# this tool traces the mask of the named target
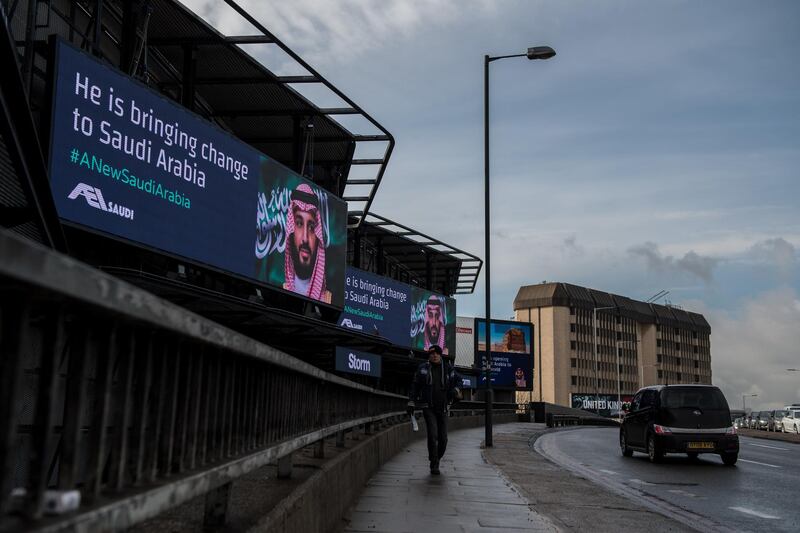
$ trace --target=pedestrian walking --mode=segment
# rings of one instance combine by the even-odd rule
[[[415,409],[422,409],[426,427],[428,452],[431,474],[440,475],[439,463],[445,452],[447,444],[447,422],[449,407],[452,402],[461,398],[460,380],[451,363],[442,358],[442,348],[437,344],[433,344],[428,349],[428,361],[419,365],[413,377],[407,410],[412,417]]]

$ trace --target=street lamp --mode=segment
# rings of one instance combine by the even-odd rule
[[[490,175],[489,152],[489,64],[494,61],[507,58],[518,57],[526,57],[531,60],[540,59],[544,60],[554,57],[557,53],[549,46],[529,47],[526,53],[492,57],[488,55],[484,55],[484,93],[485,173],[485,291],[486,302],[485,306],[486,320],[486,355],[485,374],[486,378],[485,419],[485,447],[493,446],[492,437],[492,400],[493,392],[491,382],[491,299],[490,276]]]
[[[743,411],[747,412],[746,411],[745,401],[746,397],[756,397],[759,395],[755,394],[751,394],[749,395],[742,395],[743,403]]]
[[[621,421],[621,386],[620,379],[621,381],[620,368],[620,359],[619,348],[621,344],[629,344],[633,343],[635,347],[639,340],[638,338],[634,340],[630,340],[624,341],[616,340],[615,346],[616,350],[617,383],[617,397],[618,401],[617,405],[618,417]]]
[[[598,367],[597,344],[597,311],[602,310],[617,309],[619,306],[608,306],[604,307],[593,307],[593,349],[594,359],[595,381],[595,399],[596,411],[599,415],[599,384]]]

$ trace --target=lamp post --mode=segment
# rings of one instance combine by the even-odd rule
[[[599,383],[598,368],[597,345],[597,311],[602,310],[615,309],[619,306],[608,306],[604,307],[593,307],[593,350],[594,360],[595,382],[595,398],[596,406],[595,410],[599,415]]]
[[[490,180],[489,145],[489,64],[494,61],[507,58],[518,57],[526,57],[530,60],[540,59],[544,60],[555,56],[556,52],[549,46],[529,47],[526,53],[500,56],[484,55],[484,127],[485,141],[484,146],[485,180],[485,295],[486,301],[485,305],[486,321],[486,356],[485,371],[486,387],[485,410],[485,446],[490,448],[493,444],[492,439],[492,399],[493,393],[491,381],[491,297],[490,274]]]
[[[746,397],[756,397],[759,395],[755,394],[751,394],[749,395],[742,395],[743,403],[743,411],[747,412],[746,411],[745,401]]]
[[[617,396],[618,402],[617,406],[618,414],[618,418],[621,422],[621,402],[620,363],[619,346],[622,344],[629,344],[633,342],[634,346],[639,342],[639,338],[634,340],[622,341],[616,340],[615,346],[616,350],[617,383]]]

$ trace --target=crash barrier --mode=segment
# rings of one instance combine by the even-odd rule
[[[552,413],[547,413],[546,418],[546,423],[547,427],[558,427],[576,425],[614,426],[618,426],[619,425],[617,420],[594,416],[560,415]]]
[[[571,425],[577,425],[581,423],[581,418],[576,416],[568,415],[556,415],[548,412],[546,423],[547,427],[557,427]]]
[[[0,231],[0,478],[0,529],[84,530],[103,531],[124,529],[198,496],[206,495],[206,524],[223,523],[231,481],[266,464],[278,462],[279,475],[290,475],[292,452],[328,437],[359,427],[367,434],[375,427],[405,419],[406,398],[366,387],[332,375],[208,320],[113,277],[4,231]]]

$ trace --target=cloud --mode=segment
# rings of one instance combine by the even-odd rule
[[[687,252],[683,257],[676,259],[670,255],[663,255],[656,244],[652,242],[646,242],[642,244],[633,246],[628,249],[628,253],[635,256],[644,258],[649,269],[659,272],[669,273],[674,272],[685,272],[694,275],[709,284],[713,279],[713,272],[720,259],[700,255],[693,251]]]
[[[761,261],[775,266],[784,279],[788,278],[794,269],[797,263],[797,250],[791,243],[781,237],[756,242],[748,251],[748,255],[757,261]]]
[[[377,2],[370,0],[294,0],[290,2],[266,2],[259,0],[245,0],[238,3],[280,39],[295,50],[312,65],[339,64],[352,61],[363,54],[384,46],[393,39],[411,37],[423,26],[441,25],[441,21],[452,21],[468,13],[474,16],[474,8],[491,9],[490,2],[473,2],[470,9],[464,10],[462,3],[456,0],[384,0]],[[221,2],[205,0],[182,0],[186,5],[202,16],[223,33],[236,34],[252,32],[253,28],[235,12]]]
[[[796,368],[798,359],[797,348],[800,344],[800,301],[795,291],[790,289],[765,291],[746,301],[734,312],[706,308],[700,303],[693,303],[694,310],[702,311],[711,324],[712,338],[712,381],[722,388],[732,408],[741,408],[741,398],[743,394],[758,394],[756,398],[749,399],[746,405],[759,409],[774,409],[800,401],[800,381],[795,372],[787,372],[786,368]]]

